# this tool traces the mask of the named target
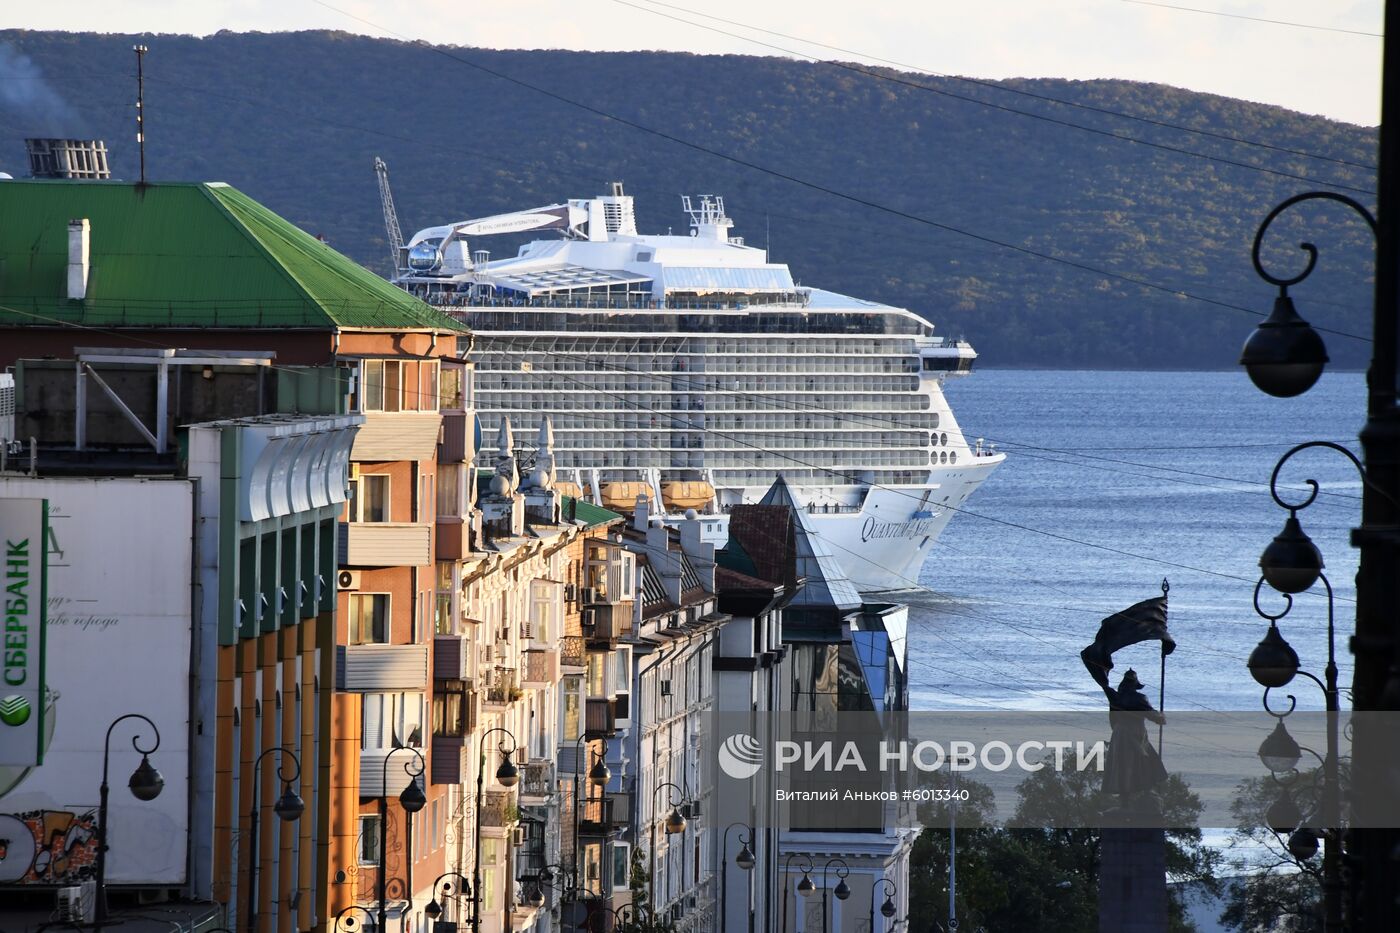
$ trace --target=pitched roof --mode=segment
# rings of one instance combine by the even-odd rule
[[[834,607],[840,610],[859,609],[863,601],[859,593],[820,535],[808,523],[805,509],[800,507],[780,474],[759,503],[764,506],[784,506],[790,509],[796,546],[797,574],[806,581],[790,605],[794,607]]]
[[[140,185],[121,182],[6,180],[0,184],[0,326],[52,326],[56,323],[98,327],[307,328],[329,330],[345,327],[464,332],[466,327],[381,278],[237,190],[222,183],[181,183]],[[90,221],[90,268],[86,299],[72,302],[66,296],[69,221],[80,217]]]
[[[585,527],[593,527],[603,525],[622,520],[625,516],[594,504],[582,498],[576,498],[568,496],[561,496],[562,514],[569,515],[569,503],[573,501],[575,510],[573,514],[576,520],[584,522]]]

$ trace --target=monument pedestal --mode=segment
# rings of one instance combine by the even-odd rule
[[[1168,898],[1166,884],[1165,834],[1163,829],[1107,828],[1102,829],[1099,889],[1099,933],[1166,933],[1168,926]]]

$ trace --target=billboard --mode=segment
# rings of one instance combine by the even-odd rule
[[[0,676],[0,766],[32,768],[42,763],[46,736],[44,661],[46,586],[46,502],[42,499],[0,500],[0,549],[4,550],[0,572],[0,585],[3,589],[3,649]]]
[[[183,884],[187,873],[189,732],[192,595],[193,484],[184,480],[124,478],[40,478],[0,476],[0,505],[5,541],[11,539],[9,515],[37,499],[47,500],[47,529],[40,535],[47,564],[45,689],[28,722],[43,724],[34,737],[43,744],[42,761],[10,763],[8,727],[0,724],[0,837],[0,884],[72,885],[91,878],[95,869],[98,799],[109,728],[117,718],[132,712],[151,718],[159,732],[159,746],[149,757],[166,782],[160,795],[147,803],[137,800],[125,785],[142,759],[132,740],[148,749],[157,737],[140,718],[125,719],[111,730],[107,881],[114,884]]]

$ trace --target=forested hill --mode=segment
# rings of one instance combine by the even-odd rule
[[[1041,79],[986,83],[889,71],[880,79],[837,66],[761,57],[478,50],[309,32],[145,37],[149,177],[158,180],[228,181],[381,273],[389,258],[371,160],[387,160],[404,233],[427,225],[603,193],[611,180],[625,181],[644,233],[686,229],[678,194],[718,192],[749,244],[769,243],[773,260],[789,262],[799,281],[915,309],[946,334],[973,339],[985,366],[1204,368],[1230,366],[1257,316],[1172,292],[1268,311],[1272,290],[1254,275],[1248,253],[1255,227],[1273,204],[1298,191],[1331,186],[1373,206],[1375,131],[1253,103],[1134,82]],[[9,31],[0,36],[0,169],[23,176],[25,135],[91,135],[107,138],[117,175],[135,178],[133,36]],[[1366,334],[1373,244],[1366,227],[1338,205],[1310,209],[1275,239],[1280,270],[1297,269],[1301,238],[1319,244],[1319,269],[1293,292],[1303,313],[1330,330]],[[1333,361],[1362,366],[1368,348],[1356,339],[1327,335]],[[514,78],[690,143],[690,148],[510,81]],[[499,255],[513,244],[480,240]]]

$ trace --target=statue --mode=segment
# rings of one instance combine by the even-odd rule
[[[1167,594],[1169,587],[1164,579],[1162,596],[1141,602],[1103,620],[1094,642],[1081,652],[1081,659],[1108,699],[1112,732],[1106,763],[1103,790],[1118,797],[1121,810],[1153,805],[1149,793],[1168,776],[1160,756],[1161,730],[1166,718],[1143,693],[1143,685],[1134,669],[1127,670],[1116,690],[1109,686],[1108,673],[1113,669],[1112,654],[1121,648],[1147,640],[1161,641],[1162,677],[1161,693],[1164,697],[1165,657],[1175,649],[1175,643],[1167,631]],[[1159,748],[1154,748],[1148,739],[1146,725],[1149,720],[1159,725]]]

